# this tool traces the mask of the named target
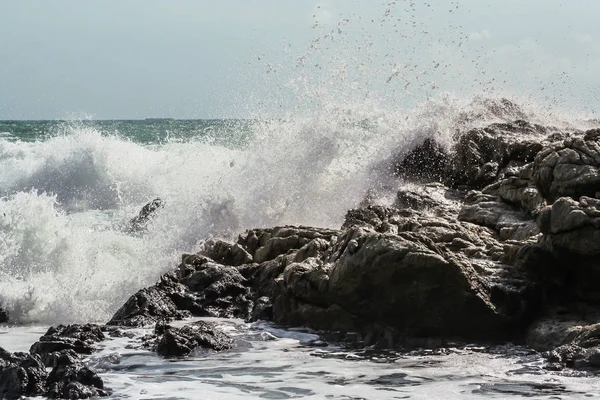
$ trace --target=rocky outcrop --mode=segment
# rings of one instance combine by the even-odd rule
[[[106,396],[110,393],[104,388],[104,383],[94,370],[86,366],[78,354],[89,354],[95,350],[94,344],[104,340],[104,336],[99,326],[89,325],[72,325],[52,327],[31,348],[30,353],[9,353],[0,347],[0,397],[4,399],[16,399],[25,396],[44,396],[50,398],[81,399],[99,396]]]
[[[90,354],[96,350],[95,344],[103,341],[105,337],[99,326],[92,324],[84,325],[59,325],[55,327],[50,327],[46,333],[35,343],[30,347],[30,353],[39,355],[44,357],[53,353],[65,351],[71,351],[77,354]],[[47,365],[52,364],[44,362]]]
[[[492,183],[497,179],[502,177],[506,170],[522,166],[533,161],[538,153],[544,148],[544,142],[551,131],[549,128],[538,125],[534,125],[522,120],[518,120],[511,123],[497,123],[482,129],[474,129],[464,133],[460,133],[454,148],[453,156],[450,163],[451,167],[447,175],[446,182],[452,186],[465,186],[472,189],[478,189]]]
[[[533,167],[533,177],[538,188],[543,197],[552,203],[561,197],[571,197],[577,201],[581,196],[596,197],[600,194],[600,129],[586,131],[583,136],[573,136],[557,142],[543,149],[536,158]]]
[[[178,269],[163,276],[158,284],[134,294],[108,324],[131,326],[146,325],[193,315],[243,318],[248,320],[269,319],[283,325],[300,325],[353,338],[359,343],[394,346],[422,338],[485,340],[528,339],[532,346],[547,351],[548,357],[563,366],[596,366],[596,321],[580,322],[571,311],[563,315],[560,323],[535,325],[536,318],[573,301],[596,310],[600,297],[596,284],[600,277],[599,247],[600,193],[598,131],[567,133],[521,120],[493,124],[483,128],[458,130],[452,148],[436,142],[434,135],[394,159],[390,168],[403,184],[390,208],[374,204],[349,210],[340,230],[293,226],[246,230],[234,243],[221,239],[209,239],[198,254],[184,255]],[[195,337],[199,327],[165,328],[152,347],[166,356],[190,353],[198,342]],[[524,117],[509,103],[499,107]]]
[[[5,399],[17,399],[23,396],[36,396],[44,394],[47,376],[48,374],[43,363],[38,356],[25,353],[11,353],[0,347],[0,398]]]
[[[200,349],[219,351],[226,350],[232,348],[234,343],[232,339],[219,329],[215,324],[204,321],[199,321],[195,323],[178,328],[159,323],[155,328],[155,337],[149,346],[160,355],[167,358],[188,356],[191,353]]]

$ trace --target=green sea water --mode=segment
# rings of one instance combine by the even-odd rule
[[[184,142],[192,140],[200,140],[213,144],[234,148],[242,146],[247,143],[252,134],[253,129],[259,122],[255,120],[229,119],[202,119],[188,120],[153,118],[141,120],[6,120],[0,121],[0,139],[15,141],[33,142],[68,134],[75,128],[82,129],[96,130],[105,136],[114,136],[140,144],[162,144],[168,142]]]

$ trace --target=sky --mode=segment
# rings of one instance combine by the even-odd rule
[[[55,119],[70,118],[131,119],[154,117],[191,118],[245,118],[260,115],[278,116],[317,109],[326,103],[367,104],[382,108],[406,108],[445,93],[465,97],[481,94],[492,96],[515,96],[544,104],[572,108],[594,116],[600,105],[600,23],[600,1],[594,0],[431,0],[427,1],[289,0],[222,0],[218,1],[150,0],[21,0],[0,0],[0,119]]]

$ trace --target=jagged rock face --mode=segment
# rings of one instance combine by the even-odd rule
[[[254,262],[259,263],[272,260],[278,256],[300,248],[317,238],[331,241],[333,237],[337,236],[338,231],[329,229],[302,227],[285,226],[266,229],[257,229],[249,230],[244,234],[240,235],[237,243],[243,247],[248,253],[252,255]]]
[[[320,259],[312,258],[300,263],[290,263],[278,279],[273,298],[273,318],[277,323],[307,325],[317,329],[361,332],[365,341],[382,341],[388,345],[401,337],[429,336],[475,338],[488,338],[504,334],[521,324],[528,312],[526,302],[528,288],[525,282],[511,277],[511,283],[520,282],[512,288],[502,276],[503,268],[492,269],[489,263],[472,264],[466,254],[490,255],[495,244],[499,245],[491,233],[483,228],[441,218],[426,216],[411,210],[401,211],[383,207],[369,207],[350,211],[345,224],[346,231],[340,235],[335,246]]]
[[[445,182],[452,186],[465,186],[472,189],[478,189],[494,182],[507,167],[523,165],[533,161],[535,157],[543,148],[542,139],[549,133],[547,128],[537,125],[532,125],[525,121],[519,120],[512,123],[493,124],[483,129],[474,129],[460,135],[454,147],[454,151]]]
[[[600,129],[587,131],[583,136],[570,137],[546,148],[536,156],[533,168],[533,178],[540,192],[548,202],[552,203],[561,197],[571,197],[577,200],[580,196],[596,197],[600,190]]]
[[[443,180],[448,169],[449,155],[446,149],[445,149],[432,138],[427,138],[421,144],[410,151],[406,154],[400,155],[401,161],[397,161],[394,170],[395,175],[412,181],[439,182]]]
[[[67,350],[79,354],[91,354],[95,349],[95,343],[103,341],[105,337],[100,328],[96,325],[90,324],[84,325],[61,325],[54,327],[50,327],[46,333],[35,343],[31,346],[30,351],[33,354],[44,355]]]
[[[48,376],[47,381],[47,387],[46,395],[51,398],[83,399],[98,396],[106,396],[110,393],[104,390],[104,384],[102,380],[95,371],[89,368],[76,358],[68,354],[63,354],[56,360],[56,364]]]
[[[151,347],[159,354],[164,357],[183,357],[199,349],[205,349],[219,351],[226,350],[232,348],[234,344],[233,340],[224,333],[214,324],[204,321],[200,321],[193,324],[184,326],[180,328],[175,328],[168,325],[158,324],[155,330],[158,335]]]
[[[0,398],[5,399],[17,399],[23,396],[33,396],[42,395],[45,390],[46,379],[48,375],[44,365],[38,356],[25,353],[11,353],[0,347]]]
[[[164,319],[182,319],[191,315],[186,309],[180,309],[173,298],[181,299],[184,295],[179,295],[186,290],[182,285],[178,283],[173,273],[164,275],[159,282],[153,286],[139,291],[128,299],[126,303],[120,308],[107,324],[109,325],[132,326],[142,326],[152,324]]]

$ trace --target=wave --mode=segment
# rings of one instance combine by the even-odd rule
[[[519,119],[574,129],[590,123],[501,99],[497,100],[481,97],[466,101],[444,95],[408,111],[384,112],[375,108],[328,105],[311,114],[275,120],[256,121],[251,126],[252,136],[243,147],[228,147],[198,138],[155,145],[146,145],[75,124],[60,135],[33,142],[24,142],[0,139],[0,304],[8,310],[13,321],[51,323],[63,322],[104,321],[135,291],[151,284],[177,261],[181,253],[198,250],[203,240],[211,236],[231,237],[247,228],[280,224],[303,224],[338,228],[347,209],[357,206],[371,189],[385,186],[391,192],[401,184],[382,165],[431,137],[448,147],[452,145],[456,132],[486,123]],[[165,203],[143,235],[131,235],[121,228],[146,202],[161,197]],[[379,201],[386,202],[386,193],[381,192]]]

